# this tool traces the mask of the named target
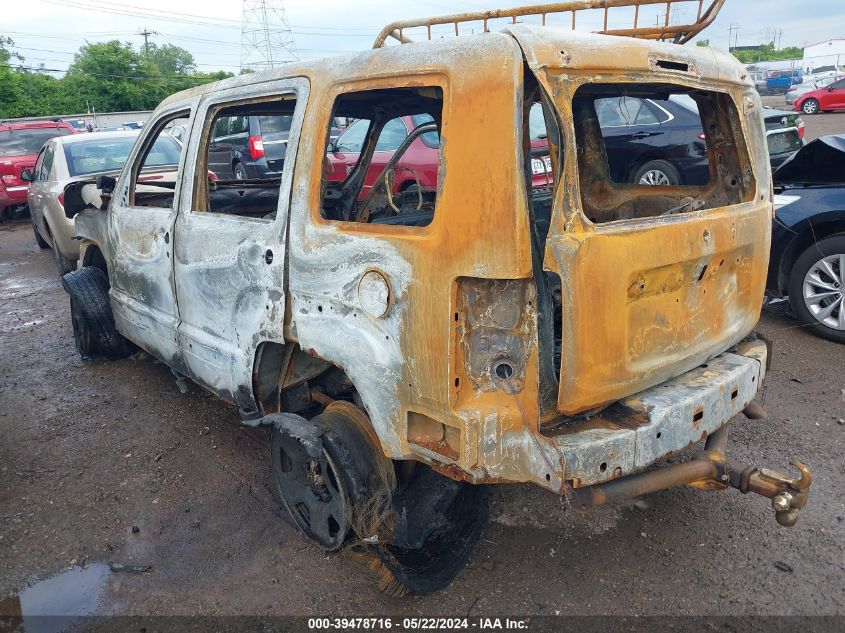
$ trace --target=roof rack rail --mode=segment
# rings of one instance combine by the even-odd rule
[[[488,21],[508,17],[514,25],[518,18],[526,16],[540,16],[542,25],[546,26],[546,17],[551,14],[571,14],[571,28],[575,30],[577,12],[604,9],[604,27],[596,33],[660,40],[669,40],[682,45],[712,23],[726,0],[571,0],[563,2],[516,7],[512,8],[462,13],[418,19],[395,21],[384,27],[376,39],[373,48],[383,48],[390,37],[402,44],[415,41],[405,35],[404,30],[424,27],[427,31],[427,39],[432,40],[432,27],[438,25],[454,25],[454,34],[459,37],[459,24],[470,22],[483,22],[484,32],[489,32]],[[618,7],[634,7],[633,27],[624,29],[608,29],[608,10]],[[652,26],[640,26],[639,21],[639,8],[646,5],[665,5],[665,23]],[[688,5],[697,4],[697,14],[695,22],[688,24],[670,24],[672,5],[684,4]]]

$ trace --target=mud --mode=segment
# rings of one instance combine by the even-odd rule
[[[24,593],[38,582],[81,566],[100,570],[108,563],[151,567],[146,573],[109,573],[94,607],[96,613],[140,615],[175,614],[358,614],[458,615],[499,614],[845,614],[845,422],[845,347],[815,338],[790,319],[780,303],[765,312],[759,328],[775,340],[774,360],[761,401],[770,416],[767,420],[734,419],[728,453],[733,459],[783,469],[795,457],[812,466],[815,479],[809,503],[795,529],[778,527],[765,500],[729,491],[714,493],[677,489],[582,515],[567,511],[560,498],[529,486],[493,487],[491,523],[474,559],[447,590],[431,596],[394,599],[379,594],[357,560],[348,554],[326,555],[287,523],[271,488],[266,432],[240,426],[237,411],[188,382],[183,396],[168,368],[143,354],[117,362],[81,362],[73,347],[67,298],[61,288],[50,252],[38,250],[28,224],[0,227],[0,527],[0,600]]]

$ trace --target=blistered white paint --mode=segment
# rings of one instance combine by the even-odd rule
[[[399,435],[401,410],[399,394],[403,364],[403,353],[400,347],[406,309],[405,292],[411,282],[412,267],[389,242],[371,236],[342,233],[330,227],[322,227],[317,233],[311,223],[299,223],[292,228],[289,278],[293,317],[301,349],[309,350],[341,367],[354,383],[384,448],[393,456],[398,457],[402,454]],[[383,318],[376,318],[364,312],[359,306],[359,287],[363,276],[376,267],[387,280],[394,298],[391,308]]]

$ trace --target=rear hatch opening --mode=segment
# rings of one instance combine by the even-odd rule
[[[670,216],[674,214],[734,205],[754,199],[755,185],[736,106],[729,94],[669,84],[591,84],[578,87],[573,100],[573,118],[578,154],[578,169],[583,213],[591,222],[600,223],[629,219]]]
[[[756,111],[745,112],[738,104],[741,93],[731,87],[715,90],[670,83],[599,81],[593,80],[556,96],[556,101],[571,95],[571,121],[563,116],[570,104],[554,103],[559,120],[552,122],[547,108],[546,121],[550,138],[559,137],[561,150],[553,181],[569,183],[548,210],[535,195],[532,207],[543,271],[539,303],[548,298],[545,322],[539,328],[540,355],[555,371],[543,371],[541,393],[557,391],[557,403],[541,402],[544,424],[559,427],[562,418],[582,416],[683,374],[730,348],[750,332],[759,315],[767,264],[770,203],[758,191],[760,149],[749,147],[747,139],[756,138]]]

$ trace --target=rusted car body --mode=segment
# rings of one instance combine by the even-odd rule
[[[346,399],[362,410],[379,448],[389,459],[418,461],[453,479],[474,483],[530,482],[566,497],[579,507],[684,483],[705,488],[739,487],[776,498],[782,522],[791,524],[806,499],[809,472],[799,479],[729,464],[725,458],[725,423],[750,405],[765,377],[769,354],[765,342],[750,336],[759,316],[766,280],[772,216],[771,178],[759,95],[742,66],[726,52],[516,23],[501,32],[386,46],[345,59],[295,64],[196,88],[167,98],[149,120],[103,210],[88,207],[76,217],[83,266],[99,266],[107,273],[115,325],[120,334],[241,409],[245,420],[257,424],[279,412],[298,412]],[[391,91],[407,101],[439,99],[440,171],[434,216],[416,225],[355,221],[325,213],[326,135],[340,99],[368,91]],[[592,101],[607,94],[656,94],[670,90],[697,99],[707,137],[712,180],[704,187],[651,187],[610,182]],[[203,153],[216,112],[269,98],[290,99],[291,129],[275,215],[258,218],[216,213],[204,202],[213,195]],[[188,120],[180,177],[164,204],[136,204],[131,183],[157,132],[177,115]],[[537,101],[544,107],[555,180],[544,200],[532,192],[526,112]],[[706,451],[690,462],[635,474],[706,439]],[[380,36],[406,39],[401,26],[392,25]],[[334,371],[334,387],[320,381]]]

